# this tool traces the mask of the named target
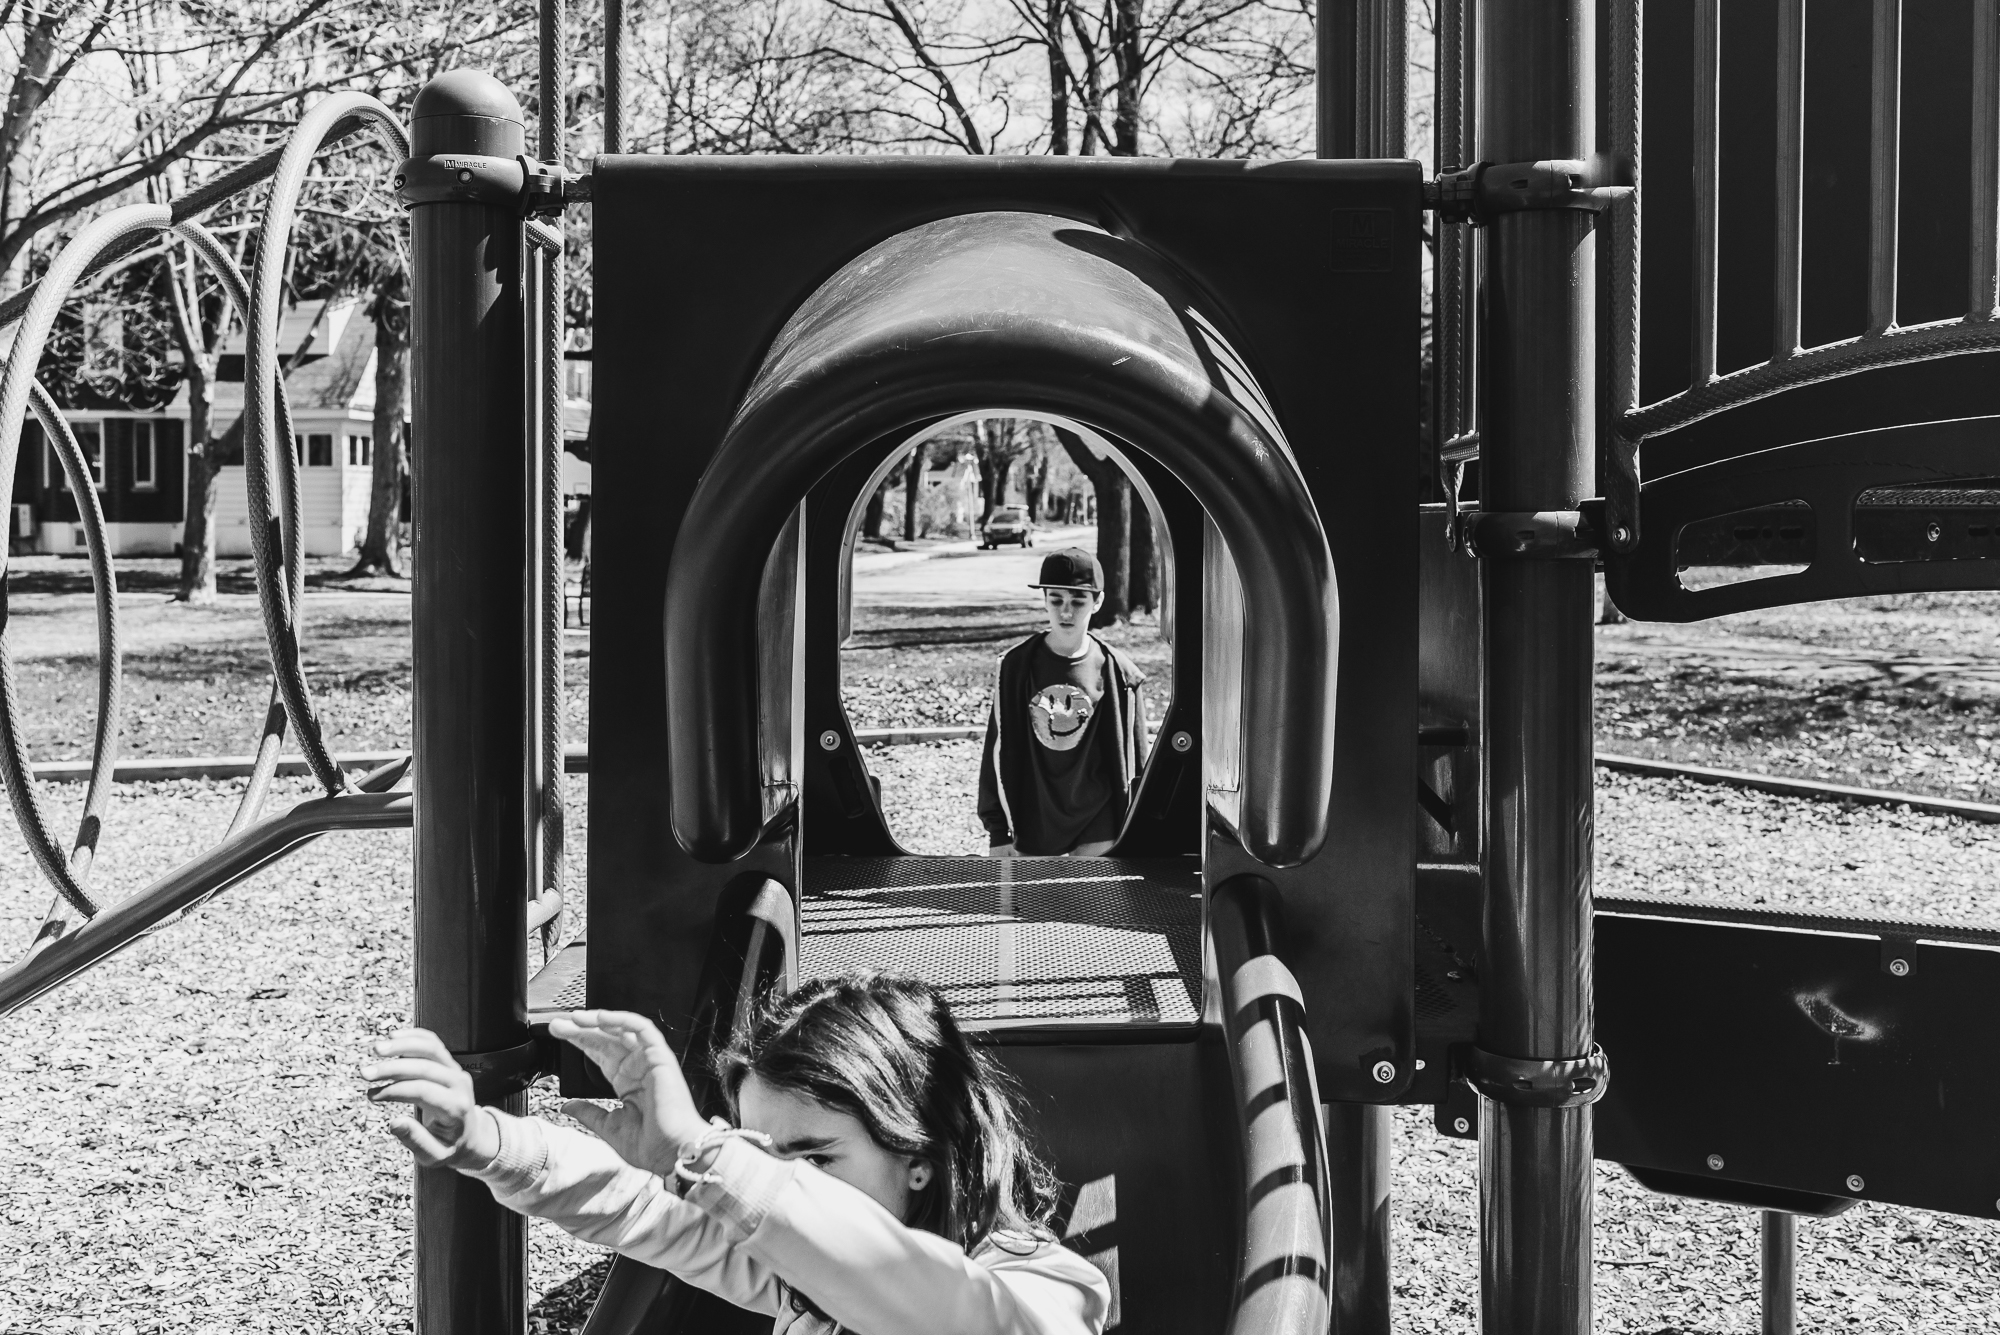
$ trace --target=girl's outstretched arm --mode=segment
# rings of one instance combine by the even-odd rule
[[[500,1203],[519,1213],[551,1220],[582,1240],[607,1247],[677,1275],[740,1306],[774,1315],[782,1308],[783,1289],[772,1270],[743,1251],[722,1224],[667,1192],[658,1176],[627,1163],[607,1142],[534,1119],[514,1117],[476,1103],[471,1079],[433,1033],[413,1028],[377,1042],[360,1072],[372,1101],[411,1104],[418,1116],[396,1118],[389,1128],[425,1167],[449,1166],[486,1182]],[[582,1105],[607,1118],[595,1105]]]
[[[991,1265],[970,1258],[954,1241],[904,1225],[867,1194],[800,1160],[780,1160],[738,1139],[723,1139],[688,1166],[701,1180],[687,1190],[686,1201],[714,1220],[739,1249],[814,1301],[845,1328],[883,1335],[1095,1335],[1103,1329],[1109,1302],[1109,1285],[1090,1264],[1052,1242],[1020,1256],[986,1256]],[[583,1011],[551,1024],[551,1033],[575,1044],[598,1063],[625,1101],[614,1113],[580,1102],[564,1106],[628,1159],[667,1176],[682,1153],[701,1144],[709,1129],[698,1121],[675,1057],[657,1028],[640,1015],[611,1011]]]

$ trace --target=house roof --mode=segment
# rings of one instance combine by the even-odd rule
[[[293,415],[316,410],[373,410],[374,326],[364,315],[359,298],[346,298],[334,301],[309,301],[287,308],[281,317],[277,340],[280,357],[291,357],[304,348],[285,380]],[[218,377],[211,387],[213,432],[225,431],[242,412],[245,333],[239,326],[223,343]],[[169,412],[186,413],[189,393],[184,382],[167,408]]]

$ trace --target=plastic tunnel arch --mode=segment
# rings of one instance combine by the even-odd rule
[[[1240,839],[1267,866],[1294,866],[1316,853],[1327,835],[1334,746],[1339,597],[1328,542],[1288,444],[1248,370],[1169,269],[1145,248],[1073,220],[1033,212],[958,215],[908,230],[878,244],[832,276],[799,308],[777,336],[692,499],[671,555],[664,620],[673,830],[696,858],[719,863],[747,853],[762,831],[754,606],[764,562],[792,510],[826,472],[872,440],[976,405],[1075,419],[1152,456],[1187,484],[1224,537],[1246,592],[1242,729],[1269,751],[1244,767]]]

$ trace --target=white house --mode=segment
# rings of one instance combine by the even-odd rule
[[[304,302],[285,311],[276,340],[280,356],[291,360],[287,384],[300,482],[304,548],[309,555],[338,556],[353,551],[366,530],[372,482],[375,330],[361,298]],[[188,392],[184,383],[168,406],[154,413],[64,410],[92,464],[113,555],[173,555],[179,550],[186,510]],[[85,544],[75,505],[51,450],[31,419],[24,433],[13,498],[15,539],[40,552],[81,553]],[[243,467],[239,461],[222,468],[215,520],[218,554],[241,557],[251,553]],[[243,406],[244,338],[240,329],[223,345],[211,393],[211,431],[220,436],[237,421]],[[568,367],[565,437],[580,442],[588,432],[588,365]],[[589,492],[588,465],[565,455],[565,491]]]

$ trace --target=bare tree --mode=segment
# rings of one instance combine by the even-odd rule
[[[1115,457],[1097,457],[1078,434],[1060,426],[1054,432],[1072,463],[1090,480],[1096,499],[1097,528],[1096,551],[1105,579],[1105,599],[1092,624],[1101,627],[1129,619],[1130,549],[1130,520],[1133,509],[1130,482]]]
[[[906,463],[903,482],[904,492],[903,540],[914,542],[919,536],[919,512],[925,485],[925,476],[928,466],[930,442],[926,440],[918,442]]]
[[[406,267],[400,263],[384,266],[376,284],[369,311],[375,323],[375,352],[370,501],[369,516],[354,572],[401,576],[400,525],[404,480],[408,471],[406,424],[409,414],[410,299]]]

